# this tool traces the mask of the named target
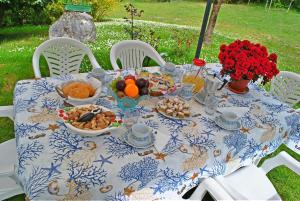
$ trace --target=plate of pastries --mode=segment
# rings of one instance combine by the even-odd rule
[[[159,113],[169,118],[176,119],[185,119],[190,117],[191,115],[190,107],[188,103],[184,100],[178,97],[168,97],[170,98],[165,98],[159,101],[157,104],[156,108]]]

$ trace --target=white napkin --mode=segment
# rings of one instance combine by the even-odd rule
[[[225,112],[226,111],[233,112],[240,118],[244,116],[249,110],[249,108],[247,107],[220,107],[216,110],[219,111],[221,113]]]
[[[162,151],[165,147],[165,146],[168,142],[170,139],[170,135],[167,134],[159,131],[157,131],[157,134],[155,136],[155,141],[154,146],[158,152],[162,152]]]

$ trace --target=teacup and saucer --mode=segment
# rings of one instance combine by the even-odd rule
[[[154,143],[155,138],[152,132],[152,129],[149,127],[145,125],[140,123],[135,123],[124,135],[124,141],[130,145],[136,148],[147,148],[153,145]]]
[[[88,74],[91,76],[103,82],[105,79],[106,75],[106,71],[104,69],[100,68],[95,68]]]
[[[241,126],[238,115],[236,113],[229,111],[224,111],[223,113],[215,118],[215,123],[220,127],[227,130],[239,130]]]
[[[173,73],[174,73],[176,69],[176,65],[170,62],[167,62],[161,69],[162,72],[173,75]]]

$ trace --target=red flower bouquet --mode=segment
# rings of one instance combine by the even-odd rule
[[[221,71],[222,76],[226,75],[230,75],[232,80],[252,80],[254,83],[258,78],[263,77],[262,83],[264,84],[268,82],[275,76],[279,73],[277,66],[277,55],[274,53],[268,54],[266,47],[259,44],[254,44],[247,40],[237,40],[232,43],[228,45],[224,45],[224,44],[220,46],[219,60],[223,67]]]

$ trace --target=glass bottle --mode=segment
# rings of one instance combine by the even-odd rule
[[[205,82],[205,71],[206,73],[205,66],[205,61],[203,60],[198,59],[194,59],[192,65],[189,65],[185,67],[185,71],[182,78],[182,83],[185,84],[194,84],[193,91],[194,94],[199,92],[203,89]]]

